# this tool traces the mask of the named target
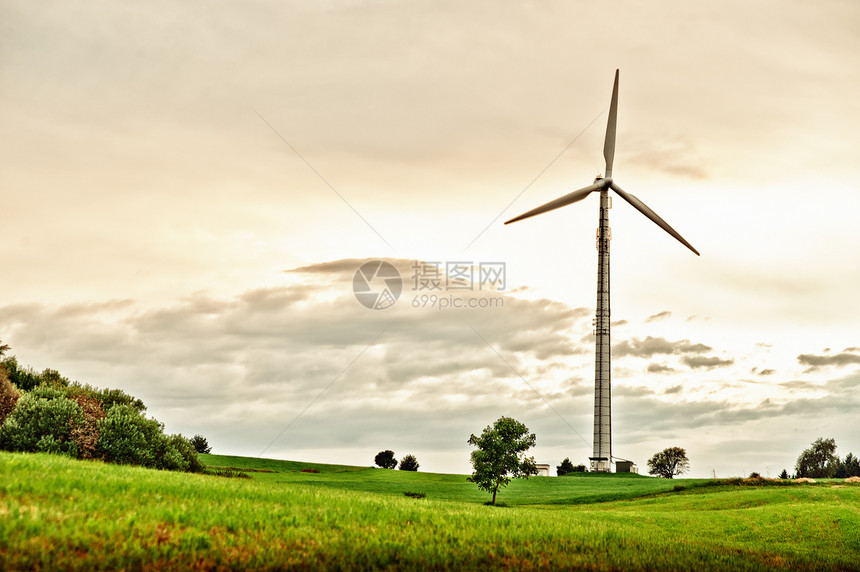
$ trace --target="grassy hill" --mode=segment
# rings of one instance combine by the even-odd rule
[[[462,476],[208,455],[200,458],[215,470],[241,471],[252,478],[233,478],[159,471],[68,459],[60,456],[0,453],[0,569],[383,569],[556,570],[560,569],[637,570],[860,570],[860,486],[833,482],[813,485],[755,486],[686,479],[670,481],[634,475],[589,475],[516,481],[500,494],[501,507],[484,506],[488,497]],[[404,492],[425,493],[425,498],[408,498]]]

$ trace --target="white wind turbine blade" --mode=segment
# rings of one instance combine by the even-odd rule
[[[701,254],[657,214],[635,196],[624,191],[615,183],[611,181],[610,187],[627,202],[643,214],[650,219],[697,255]]]
[[[572,192],[531,210],[507,221],[503,224],[508,224],[540,214],[580,201],[594,191],[599,191],[607,185],[604,179],[593,184],[581,189]]]
[[[605,171],[605,178],[611,178],[614,159],[615,150],[617,115],[619,75],[619,71],[617,68],[615,76],[605,137],[604,150],[603,152],[606,164]]]

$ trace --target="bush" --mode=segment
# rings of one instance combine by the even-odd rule
[[[19,390],[28,391],[34,389],[39,385],[40,381],[38,374],[30,368],[25,369],[20,367],[15,357],[11,357],[3,360],[2,365],[6,372],[11,383],[16,386]]]
[[[13,410],[6,418],[0,430],[0,448],[12,451],[64,453],[76,457],[80,451],[72,436],[73,426],[84,422],[84,413],[78,404],[64,396],[60,390],[44,386],[37,388],[21,397]]]
[[[105,389],[98,392],[100,397],[104,411],[109,411],[115,405],[126,405],[141,413],[145,412],[147,408],[141,400],[126,393],[119,389]]]
[[[79,458],[86,459],[97,457],[96,450],[100,436],[99,423],[104,418],[105,414],[100,401],[93,397],[84,394],[72,395],[67,394],[81,409],[83,416],[81,420],[72,424],[71,431],[71,438],[77,444]]]
[[[420,466],[415,456],[410,454],[406,454],[400,461],[399,470],[412,471],[417,471]]]
[[[162,425],[153,419],[147,419],[133,406],[125,404],[112,406],[107,412],[105,418],[99,422],[100,436],[97,447],[98,453],[104,456],[105,460],[121,464],[131,464],[152,467],[156,467],[158,448],[163,437]]]
[[[167,436],[162,435],[162,439],[160,445],[160,456],[157,453],[156,468],[189,472],[203,472],[204,468],[197,456],[197,452],[190,440],[179,434]]]
[[[163,425],[154,419],[148,419],[131,404],[113,405],[99,424],[100,435],[96,451],[110,462],[121,464],[130,464],[166,470],[197,472],[203,472],[203,467],[190,440],[178,434],[167,436],[163,433]]]
[[[4,368],[0,365],[0,427],[8,415],[14,410],[15,406],[21,395],[21,393],[10,381]]]

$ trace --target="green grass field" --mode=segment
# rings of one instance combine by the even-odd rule
[[[233,478],[167,472],[73,460],[59,456],[0,453],[0,570],[109,569],[235,569],[552,570],[567,569],[632,570],[860,570],[860,486],[830,481],[813,485],[757,486],[688,479],[669,481],[635,475],[585,475],[515,481],[498,495],[503,506],[485,506],[489,496],[460,476],[208,455],[200,457],[211,468],[241,470],[252,478]],[[404,492],[424,493],[424,498],[408,498]]]

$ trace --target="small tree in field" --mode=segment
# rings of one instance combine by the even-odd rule
[[[416,457],[411,454],[407,454],[400,460],[399,470],[412,471],[417,471],[419,467],[419,464]]]
[[[677,475],[683,474],[689,470],[689,461],[683,448],[677,447],[670,447],[654,455],[647,462],[649,473],[650,474],[670,479]]]
[[[536,434],[531,434],[525,425],[511,418],[502,416],[493,425],[485,428],[480,436],[471,435],[467,443],[478,447],[471,454],[471,462],[475,472],[466,480],[476,483],[480,489],[491,492],[493,496],[491,504],[495,505],[498,489],[508,484],[512,478],[526,478],[536,472],[534,458],[525,456],[525,452],[536,443]]]
[[[780,479],[788,479],[790,478],[788,473],[786,469],[783,469],[779,476]]]
[[[557,466],[557,476],[562,476],[569,473],[574,472],[574,467],[572,463],[569,458],[565,458],[561,463],[561,464]]]
[[[191,437],[190,442],[194,447],[197,453],[204,454],[209,454],[211,451],[211,446],[209,446],[208,441],[201,435],[197,434],[192,438]]]
[[[376,455],[374,460],[375,464],[383,468],[388,469],[395,469],[397,466],[397,461],[394,456],[394,452],[390,450],[386,450],[380,452]]]

